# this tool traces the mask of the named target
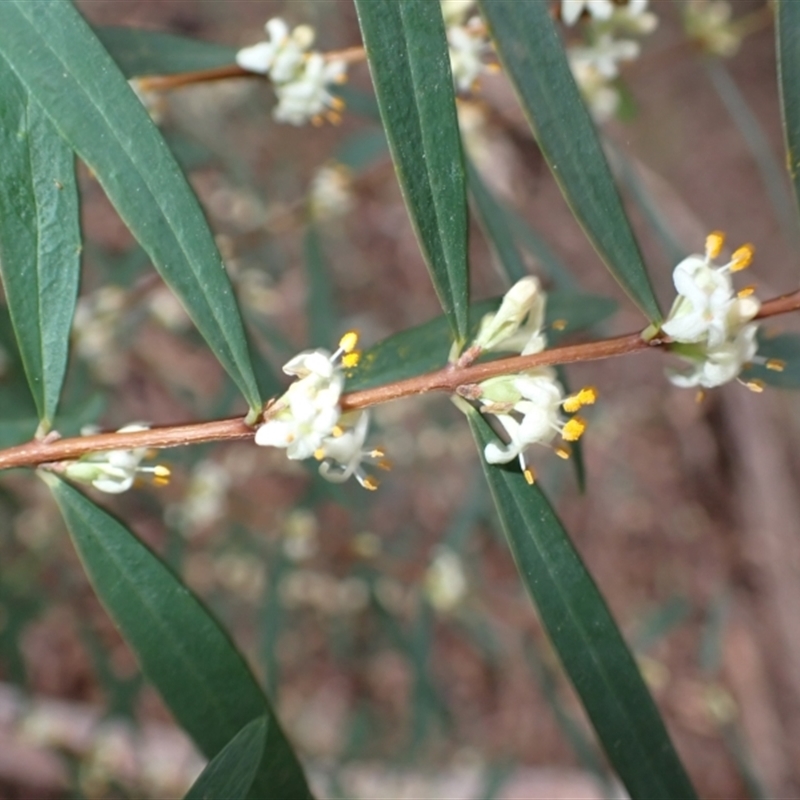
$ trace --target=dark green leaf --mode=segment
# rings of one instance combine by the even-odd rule
[[[127,78],[150,75],[163,75],[204,70],[234,64],[236,59],[236,48],[151,30],[111,26],[96,28],[94,32]]]
[[[777,62],[780,95],[786,151],[786,163],[793,183],[796,201],[800,203],[800,4],[791,0],[778,0],[775,18]]]
[[[775,335],[759,332],[758,340],[759,344],[757,353],[758,357],[768,360],[775,360],[783,363],[783,371],[768,369],[764,364],[755,364],[743,371],[741,376],[743,380],[760,380],[767,384],[788,389],[800,389],[800,334],[791,333]]]
[[[544,2],[521,2],[517,0],[479,0],[479,4],[492,34],[499,57],[516,90],[541,150],[574,214],[607,267],[629,295],[651,321],[661,321],[661,315],[637,244],[615,185],[593,123],[580,97],[561,43],[550,16],[549,4]]]
[[[184,800],[238,800],[247,796],[253,784],[264,750],[265,738],[268,727],[268,720],[264,717],[259,717],[246,725],[214,758],[206,767],[185,796]]]
[[[310,798],[310,794],[301,768],[264,695],[239,652],[212,616],[161,560],[120,523],[71,486],[47,472],[43,476],[50,487],[62,513],[79,556],[97,594],[139,660],[142,670],[157,688],[174,715],[206,756],[213,759],[248,722],[264,715],[270,720],[262,759],[251,797]]]
[[[597,587],[571,543],[566,532],[538,486],[529,486],[516,464],[503,467],[489,465],[484,462],[484,470],[511,550],[519,572],[538,610],[541,620],[586,711],[609,759],[632,798],[686,799],[695,797],[695,793],[675,752],[658,711],[644,683],[637,666]],[[468,417],[480,450],[496,438],[484,417],[474,410]]]
[[[441,368],[446,365],[450,347],[446,317],[440,316],[426,323],[391,336],[365,351],[358,365],[348,376],[347,391],[365,389],[385,383],[411,377]],[[545,325],[548,329],[548,346],[555,346],[566,336],[594,325],[611,315],[616,310],[616,303],[608,298],[592,295],[583,295],[570,292],[553,292],[548,294]],[[494,298],[473,304],[471,308],[473,320],[470,333],[473,337],[477,332],[482,316],[498,308],[502,298]],[[558,329],[550,327],[555,320],[559,322]]]
[[[0,86],[3,92],[0,106],[0,274],[25,371],[43,431],[52,426],[67,367],[69,336],[78,290],[81,242],[73,154],[40,107],[4,62],[0,61]]]
[[[252,409],[259,409],[261,402],[250,362],[240,315],[226,271],[196,198],[160,134],[116,66],[71,3],[64,0],[43,0],[34,4],[19,0],[0,2],[0,52],[32,95],[46,111],[57,129],[92,170],[128,227],[149,255],[167,284],[175,291],[209,345],[238,386]]]
[[[430,0],[355,0],[373,82],[395,167],[408,210],[440,300],[456,340],[466,340],[468,325],[467,209],[463,160],[445,30],[439,4]]]

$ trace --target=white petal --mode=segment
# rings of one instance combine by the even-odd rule
[[[571,26],[576,22],[582,13],[585,5],[585,0],[562,0],[561,5],[561,18],[565,25]]]
[[[267,74],[273,61],[275,49],[273,45],[267,42],[261,42],[257,44],[240,50],[236,53],[236,62],[238,66],[250,72],[261,74]]]
[[[269,446],[285,448],[289,445],[294,435],[295,425],[278,419],[271,419],[258,428],[255,433],[255,443],[260,446]]]

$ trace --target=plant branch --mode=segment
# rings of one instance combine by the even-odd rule
[[[637,332],[599,341],[558,347],[533,355],[510,357],[464,367],[449,365],[439,370],[381,386],[345,394],[340,401],[343,410],[360,409],[395,400],[436,391],[453,394],[463,387],[503,374],[513,374],[533,368],[597,360],[658,349],[671,343],[667,337],[657,337],[647,342]],[[254,432],[240,416],[216,421],[154,428],[135,432],[102,434],[52,440],[48,438],[36,440],[0,451],[0,469],[34,466],[78,458],[87,453],[119,449],[124,450],[140,448],[168,448],[215,441],[252,439]],[[763,303],[757,318],[763,319],[800,309],[800,290]]]

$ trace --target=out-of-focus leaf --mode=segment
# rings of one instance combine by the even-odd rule
[[[246,725],[208,764],[185,796],[184,800],[238,800],[247,796],[253,784],[264,750],[265,738],[268,727],[268,719],[260,716]]]
[[[542,622],[581,701],[606,754],[632,798],[694,798],[695,792],[674,750],[662,720],[640,674],[639,669],[594,582],[571,543],[569,537],[538,486],[529,486],[516,464],[498,467],[484,463],[484,469],[505,534],[521,577],[536,606]],[[485,418],[475,410],[467,415],[480,451],[496,438]]]
[[[512,284],[530,274],[518,251],[509,226],[500,206],[484,183],[478,171],[469,159],[466,160],[468,183],[480,225],[487,239],[494,250],[506,275]]]
[[[781,388],[792,389],[800,389],[800,334],[792,333],[773,335],[766,333],[760,332],[758,338],[759,345],[757,353],[759,357],[771,361],[781,362],[783,366],[782,371],[770,369],[762,364],[755,364],[743,371],[741,376],[743,380],[760,380],[767,384]]]
[[[362,131],[346,139],[342,144],[336,154],[336,160],[355,173],[360,172],[388,154],[388,144],[383,129],[375,128],[366,131]]]
[[[631,638],[632,648],[638,652],[644,652],[654,646],[687,619],[692,610],[690,602],[684,596],[673,596],[664,604],[648,613],[639,625],[637,630]]]
[[[150,75],[163,75],[204,70],[234,64],[236,59],[236,48],[156,31],[126,27],[107,26],[95,28],[96,35],[127,78]]]
[[[269,722],[263,756],[250,797],[310,798],[310,794],[301,767],[270,708],[269,703],[243,659],[226,634],[197,599],[177,578],[168,567],[123,525],[65,482],[48,472],[43,475],[58,504],[80,558],[98,596],[138,658],[144,674],[153,682],[176,718],[208,758],[214,758],[247,723],[256,718],[266,716]]]
[[[464,167],[445,29],[439,4],[428,0],[355,0],[358,15],[375,91],[399,181],[414,228],[439,298],[457,341],[465,341],[468,329],[467,211]]]
[[[543,154],[574,214],[607,267],[636,304],[652,322],[661,321],[661,315],[638,246],[615,185],[596,131],[573,78],[562,45],[550,16],[549,5],[543,2],[520,2],[516,0],[479,0],[479,5],[488,24],[500,59],[516,90]]]
[[[5,63],[0,60],[0,83],[3,93],[0,111],[0,274],[25,371],[43,431],[48,431],[53,422],[66,372],[70,332],[79,282],[81,241],[73,154],[43,111]]]
[[[450,347],[446,317],[440,316],[426,323],[391,336],[363,352],[358,365],[348,376],[347,391],[364,389],[392,381],[408,378],[441,368],[446,365]],[[566,292],[553,292],[548,294],[545,324],[547,328],[548,346],[555,346],[567,335],[595,325],[612,314],[616,308],[615,301],[604,297]],[[472,336],[476,335],[482,316],[499,308],[501,297],[474,303],[471,308],[473,320],[470,332]],[[551,327],[555,321],[558,327]]]
[[[775,21],[777,62],[780,96],[786,151],[786,164],[793,183],[796,202],[800,203],[800,4],[791,0],[779,0],[776,7]]]
[[[244,395],[251,409],[260,409],[261,402],[250,361],[240,315],[225,268],[195,196],[156,127],[101,44],[71,4],[65,0],[43,0],[34,4],[19,0],[0,2],[0,53],[49,116],[60,133],[90,167],[121,216],[172,290],[176,293],[210,347]]]
[[[750,107],[744,95],[722,59],[705,59],[704,64],[712,84],[742,136],[753,157],[761,177],[765,190],[787,240],[796,248],[800,242],[798,223],[793,200],[785,179],[784,167],[774,153],[772,145],[756,114]]]
[[[336,324],[336,315],[334,303],[333,289],[322,249],[319,232],[311,221],[306,230],[304,245],[305,260],[308,288],[306,308],[308,319],[308,338],[312,347],[332,347]]]

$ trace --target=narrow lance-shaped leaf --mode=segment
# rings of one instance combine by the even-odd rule
[[[593,123],[581,99],[560,40],[550,17],[548,3],[516,0],[478,0],[494,40],[498,55],[517,93],[541,150],[572,211],[607,267],[651,322],[661,321],[661,315],[637,243],[626,215]]]
[[[95,35],[67,0],[43,0],[32,4],[23,0],[6,0],[0,3],[0,53],[49,116],[60,133],[89,166],[128,227],[147,252],[164,279],[180,299],[210,347],[241,390],[252,410],[261,404],[239,312],[225,268],[195,196],[160,133]]]
[[[183,800],[238,800],[248,795],[256,775],[264,749],[265,737],[269,721],[264,717],[259,717],[246,725],[214,758],[206,767],[185,796]]]
[[[34,399],[43,432],[52,426],[67,366],[69,337],[79,282],[81,241],[73,154],[40,107],[6,64],[0,60],[0,86],[3,92],[0,107],[0,272],[11,318],[28,382]]]
[[[50,473],[42,473],[60,508],[75,547],[97,595],[135,653],[146,676],[152,681],[177,719],[206,756],[213,759],[246,724],[258,717],[267,717],[268,723],[262,759],[249,797],[310,798],[310,793],[301,767],[266,699],[240,653],[199,600],[179,581],[170,569],[123,525],[75,489]]]
[[[468,317],[467,211],[463,160],[445,30],[439,3],[428,0],[355,0],[373,82],[396,171],[409,213],[439,298],[456,339],[463,342],[467,337]]]
[[[800,203],[800,4],[792,0],[778,0],[775,18],[777,63],[781,106],[786,150],[786,164],[793,183],[796,200]]]
[[[609,759],[632,798],[688,799],[695,797],[693,788],[673,747],[658,711],[644,683],[637,666],[597,587],[571,543],[566,532],[538,486],[529,486],[516,465],[504,467],[488,465],[482,459],[486,476],[511,550],[520,575],[538,610],[541,619]],[[469,420],[480,451],[495,437],[486,420],[476,411],[470,411]]]
[[[237,48],[151,30],[110,26],[95,29],[96,34],[126,77],[170,74],[210,69],[235,64]]]

